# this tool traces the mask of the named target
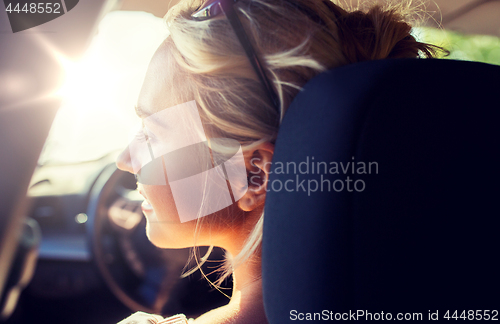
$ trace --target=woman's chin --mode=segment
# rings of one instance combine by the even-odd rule
[[[172,249],[177,249],[186,248],[194,246],[194,242],[189,241],[187,237],[193,238],[195,233],[182,233],[178,227],[178,226],[171,224],[160,224],[157,222],[152,222],[147,218],[146,229],[146,234],[150,242],[154,245],[159,248]]]
[[[151,223],[148,218],[146,225],[146,234],[150,242],[157,247],[162,248],[170,248],[170,246],[168,246],[165,233],[161,233],[163,232],[157,227],[160,227],[159,224],[151,224]]]

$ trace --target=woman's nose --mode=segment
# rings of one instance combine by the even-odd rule
[[[120,154],[117,158],[116,163],[117,168],[121,170],[129,172],[133,174],[134,174],[134,170],[132,164],[130,152],[128,145]]]

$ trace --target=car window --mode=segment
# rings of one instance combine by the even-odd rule
[[[414,35],[419,39],[429,43],[444,47],[450,51],[450,55],[444,58],[449,59],[473,61],[482,62],[492,64],[500,65],[500,38],[495,36],[487,35],[468,35],[457,32],[427,27],[420,27],[414,29]]]
[[[60,93],[63,101],[55,120],[39,162],[41,164],[53,163],[58,164],[68,164],[94,160],[128,145],[131,130],[139,120],[133,111],[149,61],[157,47],[167,35],[166,25],[162,19],[143,12],[117,11],[107,14],[100,23],[96,34],[86,52],[80,60],[73,62],[62,57],[60,59],[66,71],[65,81]]]

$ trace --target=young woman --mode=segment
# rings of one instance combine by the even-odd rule
[[[203,3],[198,0],[183,0],[168,12],[166,19],[170,33],[152,58],[138,102],[138,111],[145,124],[166,123],[173,129],[181,122],[163,111],[194,102],[204,135],[199,141],[215,138],[234,139],[241,145],[248,181],[239,188],[241,195],[232,195],[232,204],[211,214],[183,216],[181,210],[189,210],[189,199],[179,203],[170,173],[164,184],[153,184],[154,180],[141,180],[141,156],[129,148],[122,153],[117,162],[119,168],[139,175],[138,188],[145,198],[142,209],[148,221],[147,228],[148,237],[157,246],[167,248],[182,248],[194,246],[220,246],[228,251],[228,261],[222,276],[233,274],[234,286],[230,302],[197,318],[193,323],[267,323],[262,296],[260,250],[267,179],[280,122],[293,98],[307,81],[322,72],[343,65],[369,60],[401,58],[433,57],[437,47],[416,41],[411,34],[411,27],[406,21],[409,4],[387,7],[374,6],[365,10],[348,10],[328,0],[211,0]],[[157,323],[163,320],[159,315],[137,313],[119,323]],[[164,142],[177,141],[186,137],[178,134],[160,136]],[[192,133],[201,132],[193,128]]]

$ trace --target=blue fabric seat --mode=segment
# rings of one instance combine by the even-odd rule
[[[376,313],[421,312],[425,321],[429,313],[438,310],[441,321],[445,310],[492,310],[500,307],[500,252],[500,189],[500,67],[480,63],[424,59],[402,59],[365,62],[334,69],[315,77],[293,101],[283,121],[276,143],[265,211],[263,246],[263,278],[265,309],[270,323],[296,322],[298,313],[345,312],[360,310]],[[371,161],[371,174],[367,167]]]

